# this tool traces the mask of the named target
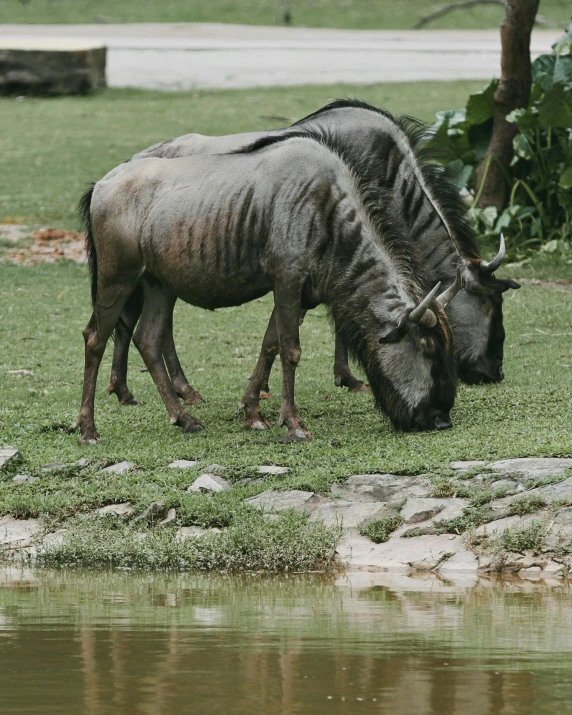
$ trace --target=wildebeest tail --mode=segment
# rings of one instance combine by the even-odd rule
[[[95,305],[97,294],[97,279],[98,275],[97,260],[91,220],[91,202],[94,189],[96,183],[92,183],[82,196],[79,202],[78,208],[80,216],[82,229],[85,233],[86,249],[88,264],[91,280],[91,295],[92,305]]]

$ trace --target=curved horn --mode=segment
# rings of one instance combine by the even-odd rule
[[[449,303],[457,294],[462,288],[462,282],[461,271],[457,270],[456,276],[455,280],[451,286],[437,296],[436,301],[440,304],[442,308],[446,308]]]
[[[410,321],[416,324],[431,328],[435,326],[437,321],[435,314],[428,308],[437,295],[441,285],[440,280],[435,287],[431,291],[421,302],[418,306],[411,311],[408,316]]]
[[[500,266],[505,257],[506,253],[506,249],[504,237],[501,232],[500,241],[500,246],[499,251],[497,255],[492,261],[488,262],[484,261],[484,260],[480,262],[479,267],[482,272],[487,274],[491,274],[495,272]]]

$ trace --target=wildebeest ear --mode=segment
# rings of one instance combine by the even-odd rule
[[[499,293],[503,293],[511,289],[518,289],[522,286],[515,281],[511,279],[495,279],[494,288],[495,288],[495,292]]]
[[[383,333],[379,340],[380,343],[383,344],[396,343],[400,341],[403,336],[403,326],[398,326],[392,328],[388,327],[387,332]]]

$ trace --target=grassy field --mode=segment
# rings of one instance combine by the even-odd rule
[[[168,22],[213,22],[272,25],[278,21],[276,0],[168,0],[161,2],[135,0],[30,0],[24,2],[13,0],[0,0],[0,23],[95,23]],[[301,2],[294,0],[292,4],[292,24],[296,26],[366,29],[407,29],[413,27],[421,17],[448,3],[444,2],[428,2],[424,0],[408,0],[400,3],[391,0],[307,0]],[[484,6],[453,12],[431,23],[430,27],[436,29],[469,29],[498,27],[503,14],[502,7]],[[570,21],[571,11],[565,0],[542,0],[540,8],[541,14],[562,25]]]
[[[375,409],[369,394],[350,395],[332,386],[333,339],[323,309],[310,313],[301,329],[303,355],[297,378],[297,404],[314,438],[307,444],[286,445],[277,441],[285,432],[276,427],[267,433],[245,432],[236,407],[256,357],[271,307],[270,297],[236,308],[208,313],[179,304],[175,313],[176,341],[191,381],[208,401],[194,412],[208,428],[204,434],[186,436],[169,424],[163,405],[135,350],[131,354],[130,385],[145,406],[121,408],[105,391],[111,358],[109,350],[104,358],[96,400],[96,418],[103,442],[96,448],[80,447],[77,436],[57,427],[75,422],[81,389],[83,352],[81,332],[90,314],[87,269],[75,264],[16,266],[0,262],[0,443],[18,446],[24,461],[11,467],[0,477],[0,513],[44,517],[55,524],[110,502],[130,500],[139,511],[158,499],[177,509],[177,525],[230,526],[224,553],[210,551],[200,557],[220,566],[229,555],[256,552],[247,565],[302,566],[326,560],[335,536],[289,517],[275,523],[263,521],[241,503],[243,498],[273,485],[325,491],[333,481],[357,473],[398,472],[447,474],[450,460],[572,454],[571,332],[572,286],[563,284],[530,282],[506,298],[506,380],[498,386],[461,387],[453,414],[454,428],[444,433],[397,434]],[[86,182],[99,176],[137,150],[163,138],[191,131],[222,133],[278,125],[296,119],[332,97],[354,94],[353,88],[343,86],[231,92],[203,92],[184,95],[115,91],[84,99],[0,101],[4,132],[0,137],[3,171],[0,177],[0,223],[8,217],[69,228],[76,227],[75,204]],[[189,557],[162,535],[143,555],[135,533],[107,531],[91,521],[75,548],[95,554],[92,563],[175,564]],[[475,83],[356,88],[355,94],[396,111],[413,113],[429,119],[438,108],[460,105]],[[231,482],[256,474],[256,465],[275,464],[290,466],[290,475],[254,486],[241,486],[211,499],[184,491],[201,469],[214,462],[225,466]],[[570,278],[570,267],[540,261],[518,271],[520,276]],[[135,462],[137,471],[119,478],[99,474],[101,465],[125,459]],[[200,459],[201,467],[189,472],[170,470],[167,465],[176,458]],[[40,466],[55,462],[69,464],[87,455],[89,467],[66,466],[42,473]],[[35,483],[15,485],[10,478],[17,472],[40,477]],[[280,401],[276,398],[265,404],[266,414],[276,423]],[[301,532],[305,553],[287,551]],[[7,375],[9,370],[31,368],[32,377]],[[278,393],[280,373],[278,365],[272,383]],[[118,538],[129,553],[119,558]],[[283,543],[284,553],[264,545]]]

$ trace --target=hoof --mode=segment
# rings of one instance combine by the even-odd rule
[[[270,392],[266,391],[260,391],[259,395],[259,399],[271,399],[272,395]]]
[[[205,428],[203,424],[197,421],[192,424],[187,425],[181,429],[183,433],[187,433],[200,432],[205,430]]]
[[[364,383],[360,381],[358,381],[358,383],[349,387],[348,392],[351,393],[366,393],[370,392],[370,390],[369,386]]]
[[[340,377],[335,377],[334,379],[334,383],[336,387],[340,388],[344,386],[344,383],[342,378]]]
[[[132,396],[130,397],[132,398],[128,398],[121,400],[120,401],[120,405],[123,406],[136,406],[145,404],[143,403],[145,402],[141,401],[138,400]]]
[[[271,428],[271,424],[263,418],[257,417],[258,418],[253,418],[245,420],[245,429],[254,430],[267,430]]]
[[[197,392],[193,391],[185,396],[181,396],[184,404],[189,405],[195,405],[204,404],[205,402],[204,398]]]
[[[80,439],[80,444],[86,446],[97,446],[100,442],[100,438],[98,434],[95,430],[91,430],[83,433]]]

